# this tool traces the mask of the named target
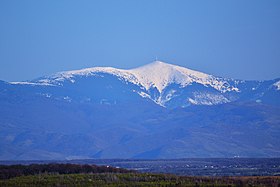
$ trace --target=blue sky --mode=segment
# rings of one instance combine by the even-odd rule
[[[74,1],[68,0],[37,1],[27,0],[0,0],[0,79],[7,81],[27,80],[59,71],[77,69],[96,66],[110,66],[127,69],[143,65],[152,62],[156,57],[163,61],[220,76],[251,80],[271,79],[280,77],[280,0],[195,0],[191,1],[183,0],[125,0],[107,0],[93,1],[79,0]]]

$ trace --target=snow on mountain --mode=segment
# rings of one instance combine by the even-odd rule
[[[273,84],[276,88],[278,90],[280,90],[280,81],[277,82]]]
[[[154,62],[137,68],[127,70],[110,67],[96,67],[70,71],[59,72],[52,75],[37,79],[33,81],[25,82],[10,82],[10,84],[24,86],[32,86],[39,95],[50,95],[57,99],[62,99],[66,100],[68,97],[79,102],[86,102],[91,101],[104,103],[103,100],[113,103],[121,97],[127,100],[130,96],[134,98],[134,93],[143,98],[151,100],[160,106],[169,108],[184,107],[192,105],[214,105],[226,103],[234,101],[245,100],[263,100],[268,94],[269,88],[274,88],[280,91],[280,83],[279,79],[272,81],[246,81],[230,79],[225,79],[183,67],[166,63],[159,61]],[[57,89],[52,87],[50,90],[48,86],[58,87]],[[74,93],[67,93],[70,89]],[[42,90],[39,86],[45,86]],[[85,85],[84,83],[93,85]]]
[[[188,98],[189,102],[195,105],[214,105],[226,103],[231,102],[228,99],[221,95],[219,95],[208,93],[204,93],[194,92],[194,98]]]
[[[221,92],[234,91],[238,91],[238,88],[230,85],[228,82],[223,79],[214,77],[214,76],[203,73],[178,66],[169,64],[159,61],[154,62],[134,69],[126,70],[109,67],[96,67],[83,69],[79,70],[60,72],[53,75],[44,79],[37,81],[40,83],[53,84],[57,84],[61,85],[63,81],[68,80],[74,83],[75,81],[75,76],[97,76],[97,73],[106,73],[114,75],[118,77],[123,80],[136,84],[148,90],[152,88],[156,88],[160,93],[169,85],[173,83],[179,84],[183,87],[190,85],[195,82],[203,85],[207,87],[210,86]]]
[[[210,86],[222,92],[231,91],[238,91],[238,88],[231,86],[227,82],[223,80],[207,74],[182,67],[170,64],[165,63],[160,61],[156,61],[152,63],[135,69],[130,70],[131,73],[135,75],[141,84],[148,90],[152,87],[157,88],[160,93],[169,85],[173,83],[179,84],[183,87],[187,86],[194,82],[202,84],[206,86]]]
[[[91,68],[88,68],[79,70],[67,71],[57,73],[49,77],[45,77],[44,79],[41,79],[37,82],[44,83],[55,84],[62,85],[62,83],[66,80],[68,80],[72,82],[73,84],[75,81],[75,76],[97,76],[98,73],[105,73],[114,75],[120,78],[135,84],[140,84],[133,74],[131,74],[128,70],[124,70],[110,67],[95,67]]]
[[[32,85],[47,86],[54,86],[51,84],[45,83],[41,82],[43,83],[37,83],[31,82],[23,81],[21,82],[9,82],[10,84],[21,85]]]

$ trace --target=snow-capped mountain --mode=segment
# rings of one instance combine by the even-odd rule
[[[161,94],[166,87],[172,84],[178,84],[183,88],[194,83],[198,83],[203,85],[207,87],[207,86],[212,87],[219,91],[223,92],[232,91],[238,91],[238,89],[234,87],[229,85],[228,82],[210,75],[179,66],[173,65],[158,61],[152,63],[135,69],[129,70],[139,81],[140,84],[147,90],[152,88],[156,88]]]
[[[276,88],[278,90],[280,90],[280,81],[277,81],[277,82],[273,84]]]
[[[216,105],[240,100],[254,100],[258,102],[262,102],[262,97],[268,92],[272,90],[279,90],[279,82],[275,81],[245,81],[230,79],[226,79],[175,65],[170,64],[159,61],[154,62],[134,69],[126,70],[109,67],[96,67],[83,69],[79,70],[60,72],[53,75],[41,78],[28,82],[14,82],[11,84],[20,84],[65,87],[65,88],[70,87],[73,89],[74,85],[78,85],[77,80],[79,82],[91,79],[100,80],[99,82],[104,81],[108,76],[123,83],[126,88],[123,88],[132,95],[137,94],[142,97],[151,100],[160,106],[172,108],[181,107],[186,107],[192,105]],[[112,82],[109,82],[102,86],[113,87]],[[88,82],[88,87],[95,87],[96,83],[95,84]],[[90,94],[93,97],[84,96],[91,100],[95,100],[94,95]],[[47,95],[56,95],[51,93],[41,93]],[[64,97],[71,98],[68,94],[60,97]],[[108,98],[101,98],[101,100],[111,100]],[[99,87],[94,90],[100,89]]]
[[[192,70],[178,66],[157,61],[138,68],[125,70],[108,67],[96,67],[78,70],[61,72],[29,81],[8,83],[0,80],[0,159],[56,159],[79,158],[173,158],[196,157],[233,157],[237,155],[244,157],[279,157],[280,147],[280,87],[279,89],[280,79],[264,81],[250,81],[227,79]]]
[[[68,71],[57,73],[49,77],[46,77],[46,79],[38,80],[38,83],[49,85],[54,84],[61,84],[66,80],[70,81],[74,83],[76,76],[95,76],[99,73],[105,73],[113,75],[118,77],[124,80],[140,86],[147,91],[153,88],[157,89],[159,93],[162,93],[165,88],[169,85],[174,83],[180,85],[181,87],[185,87],[194,83],[198,83],[203,85],[212,87],[219,91],[223,92],[232,91],[238,91],[238,87],[230,86],[228,82],[222,79],[203,73],[186,68],[174,65],[168,64],[160,61],[156,61],[152,63],[138,68],[129,70],[125,70],[109,67],[98,67],[82,69],[80,70]]]

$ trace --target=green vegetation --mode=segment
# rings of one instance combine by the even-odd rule
[[[135,172],[135,171],[123,169],[121,168],[116,168],[109,166],[103,166],[91,165],[85,164],[87,165],[71,164],[62,164],[55,163],[51,164],[42,164],[20,165],[0,165],[0,179],[7,179],[20,176],[27,175],[33,175],[45,173],[52,174],[70,174],[89,173],[130,173]]]
[[[116,187],[114,186],[123,187],[127,186],[150,187],[154,186],[163,187],[170,187],[175,186],[179,187],[190,186],[262,186],[280,187],[280,176],[244,177],[195,177],[179,176],[167,174],[136,173],[138,172],[105,166],[87,165],[63,164],[44,164],[42,165],[34,164],[26,166],[22,165],[0,166],[0,186],[22,187],[20,186],[33,187],[38,186],[42,187],[53,186],[94,186],[99,187],[103,186],[108,187]]]
[[[22,176],[4,180],[0,180],[0,186],[11,186],[15,187],[20,186],[27,186],[31,187],[40,186],[44,187],[47,186],[105,186],[107,187],[122,186],[160,186],[164,187],[181,186],[274,186],[276,187],[280,185],[280,177],[222,177],[218,178],[208,177],[180,177],[172,175],[156,174],[125,173],[102,173],[98,174],[40,174],[36,175]]]

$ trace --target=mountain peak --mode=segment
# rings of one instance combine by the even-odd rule
[[[140,67],[128,70],[120,69],[109,67],[95,67],[78,70],[60,72],[53,75],[45,78],[38,81],[39,83],[50,84],[57,84],[61,85],[64,80],[72,81],[74,84],[76,76],[94,76],[99,73],[104,73],[113,75],[125,80],[134,84],[140,85],[148,91],[152,88],[157,89],[161,94],[168,85],[177,84],[183,87],[196,83],[201,84],[207,87],[210,86],[222,92],[230,91],[234,90],[237,91],[238,89],[233,86],[229,85],[226,80],[222,79],[197,71],[193,70],[183,67],[171,64],[166,63],[161,61],[155,61]]]
[[[151,63],[146,65],[172,65],[167,63],[166,63],[162,61],[157,60],[155,61],[154,61]]]
[[[156,61],[151,62],[151,63],[141,66],[137,68],[134,69],[136,69],[143,68],[141,69],[148,68],[171,68],[175,66],[176,65],[171,64],[161,61],[156,60]]]
[[[149,64],[168,64],[162,61],[156,60],[151,63]]]
[[[153,87],[157,88],[160,93],[161,93],[166,86],[170,84],[175,83],[185,86],[195,81],[204,82],[211,76],[197,71],[196,71],[186,68],[175,65],[170,64],[160,61],[155,61],[151,63],[131,70],[129,71],[137,77],[137,78],[147,90]]]

